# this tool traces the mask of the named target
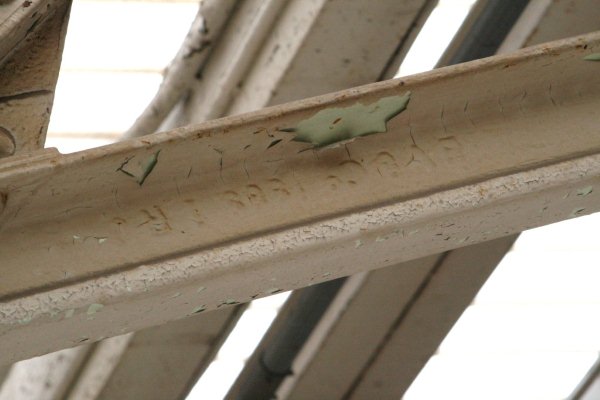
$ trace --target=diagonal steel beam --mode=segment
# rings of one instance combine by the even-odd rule
[[[64,399],[68,392],[70,383],[78,376],[80,369],[94,346],[83,346],[66,349],[42,356],[15,363],[7,374],[0,388],[0,400],[53,400]]]
[[[348,2],[324,1],[317,5],[298,1],[276,2],[248,1],[239,4],[229,19],[223,35],[214,41],[214,50],[197,75],[198,83],[185,104],[190,118],[201,119],[207,115],[222,116],[228,103],[235,100],[238,86],[246,95],[243,102],[243,108],[253,109],[264,108],[266,102],[281,101],[281,94],[292,100],[374,81],[387,68],[388,60],[397,51],[405,51],[412,41],[410,37],[420,27],[410,23],[418,16],[422,20],[436,1],[424,0],[398,2],[394,0],[380,1],[367,7],[361,0]],[[192,318],[147,329],[136,333],[98,398],[167,398],[184,397],[184,392],[207,365],[227,335],[244,305],[201,314]],[[195,330],[201,339],[210,332],[212,348],[207,348],[205,342],[199,341],[200,353],[177,343],[187,342],[182,330],[183,325]],[[282,31],[290,28],[290,21],[298,25],[302,19],[308,34],[281,36]],[[319,71],[319,81],[302,78],[310,68]],[[331,27],[342,15],[347,23],[331,31]],[[274,75],[281,76],[274,91],[263,84],[272,84]],[[153,338],[153,346],[143,346],[148,337]],[[165,342],[164,347],[154,344],[159,337]],[[214,34],[214,23],[209,17],[210,33]],[[383,24],[393,24],[397,29],[387,29]],[[385,46],[372,46],[375,41],[382,42]],[[177,365],[176,370],[159,366]],[[264,62],[270,58],[269,68],[264,68]],[[302,82],[302,92],[298,90],[297,82]],[[367,55],[370,63],[360,62]],[[252,87],[249,97],[245,86]],[[162,128],[174,128],[167,123]],[[187,118],[182,114],[175,119]],[[345,41],[351,35],[352,41]],[[250,79],[250,70],[254,70]]]
[[[533,227],[597,211],[595,185],[600,167],[600,138],[597,126],[600,79],[598,63],[583,58],[600,50],[600,34],[596,33],[402,79],[380,83],[100,148],[64,156],[50,151],[34,156],[13,157],[0,163],[0,187],[3,209],[0,219],[0,250],[3,257],[3,279],[0,285],[0,351],[9,361],[115,335],[268,294],[271,290],[294,288],[499,237]],[[408,109],[387,123],[387,132],[361,138],[345,146],[312,151],[280,128],[297,127],[323,109],[337,119],[340,108],[372,103],[386,97],[403,95],[412,92]]]
[[[219,36],[213,20],[214,15],[203,13],[209,26],[215,48],[198,74],[200,86],[196,90],[213,115],[222,116],[218,109],[232,100],[233,90],[252,67],[274,57],[271,49],[281,46],[288,50],[280,52],[271,68],[258,68],[259,74],[253,73],[253,79],[243,79],[252,89],[253,96],[244,100],[244,108],[261,108],[278,93],[289,92],[287,96],[291,100],[374,81],[387,64],[386,60],[395,49],[401,52],[406,50],[420,24],[411,24],[417,15],[422,21],[435,2],[430,0],[416,0],[408,2],[382,1],[365,8],[361,1],[347,2],[325,1],[315,6],[297,2],[276,0],[268,3],[258,1],[244,2],[235,8],[233,16],[225,18],[229,27],[225,34]],[[40,375],[40,366],[46,366],[54,384],[63,378],[66,386],[72,387],[71,397],[126,398],[168,398],[183,397],[195,379],[209,363],[245,306],[231,307],[143,330],[129,336],[127,346],[95,345],[77,382],[70,382],[71,376],[54,374],[50,363],[40,364],[39,358],[19,364],[24,368],[28,365]],[[308,34],[283,37],[279,34],[290,27],[290,21],[304,21]],[[309,67],[314,68],[318,65],[320,81],[304,82],[301,93],[296,84]],[[257,95],[256,80],[266,79],[270,84],[274,75],[283,74],[275,91],[260,85],[263,94]],[[13,374],[14,386],[43,389],[45,382],[38,379],[30,379],[25,383]],[[204,114],[195,105],[193,93],[186,104],[191,115],[195,120]],[[329,26],[343,14],[348,23],[332,32]],[[226,14],[231,5],[215,2],[216,8],[207,10]],[[274,21],[276,40],[263,40]],[[382,24],[391,24],[402,29],[387,30]],[[352,35],[351,46],[340,46],[340,40],[344,43]],[[220,90],[208,90],[207,84],[219,86]],[[385,46],[372,46],[374,41],[384,42]],[[357,62],[367,55],[370,63]],[[185,347],[192,335],[198,339]],[[295,66],[302,62],[302,68],[292,68],[290,59]],[[174,128],[168,123],[164,123],[163,129]],[[57,353],[45,355],[50,361]],[[296,53],[289,51],[288,45],[296,49]],[[155,345],[157,341],[165,342],[162,346]],[[332,87],[325,85],[329,82],[336,84]],[[317,55],[312,49],[321,50]],[[374,26],[373,21],[382,22]]]
[[[365,287],[356,291],[344,302],[337,298],[332,308],[311,337],[310,343],[298,358],[303,362],[294,363],[293,371],[278,394],[277,398],[342,398],[344,393],[360,393],[359,398],[398,398],[408,387],[415,376],[438,346],[447,331],[496,264],[490,256],[500,248],[500,257],[516,236],[457,249],[447,253],[445,260],[462,259],[447,271],[437,267],[436,279],[413,283],[414,287],[404,286],[402,291],[385,289],[410,283],[411,272],[428,273],[425,268],[408,269],[415,261],[375,271],[367,275]],[[519,49],[538,24],[543,27],[554,17],[544,1],[529,3],[526,14],[520,20],[517,35],[512,34],[503,46],[503,52]],[[257,388],[261,380],[256,378],[265,370],[265,364],[259,361],[266,348],[273,351],[273,338],[267,337],[263,341],[242,373],[228,397],[238,398],[244,382]],[[563,21],[560,25],[552,21],[554,29],[547,31],[542,41],[554,40],[567,36],[564,29],[576,27],[580,31],[570,31],[572,35],[590,31],[589,24],[593,19],[593,11],[580,15],[586,0],[568,6],[574,9],[568,16],[584,24]],[[418,288],[422,298],[412,301],[413,306],[402,312],[402,328],[388,332],[386,344],[376,342],[387,326],[381,319],[395,320],[396,315],[389,310],[398,306],[398,296]],[[470,21],[478,21],[485,7],[502,8],[511,12],[515,9],[501,2],[482,1],[471,14],[456,44],[463,45],[462,38],[474,36],[472,30],[486,29],[487,25],[474,26]],[[496,27],[494,32],[477,36],[480,43],[487,45],[505,35]],[[356,379],[362,363],[366,363],[370,354],[374,352],[373,343],[377,346],[377,354]],[[277,319],[287,312],[287,319],[293,319],[294,305],[287,304]],[[456,57],[457,47],[453,46],[445,57]],[[267,335],[274,336],[280,326],[273,326]],[[273,384],[273,379],[267,376],[263,385]],[[253,398],[252,391],[245,390],[244,397]],[[474,268],[455,269],[457,265],[464,267],[471,263]],[[551,5],[557,8],[566,6],[557,2]],[[356,287],[354,277],[347,286]],[[452,296],[448,298],[448,287],[452,287]],[[488,17],[495,18],[497,13],[488,13]],[[323,328],[333,324],[336,328]],[[455,309],[448,304],[459,305]]]
[[[442,268],[435,262],[437,271],[451,269],[444,277],[449,281],[471,282],[471,285],[458,285],[453,287],[453,297],[461,301],[450,301],[442,294],[444,284],[433,285],[428,268],[417,264],[411,261],[359,275],[366,284],[357,290],[357,276],[345,281],[344,288],[327,310],[327,314],[315,326],[308,342],[300,346],[296,343],[301,336],[295,333],[290,340],[285,341],[285,330],[296,332],[298,322],[303,320],[295,305],[289,301],[279,313],[277,321],[265,336],[228,394],[227,399],[257,398],[257,394],[269,387],[277,391],[277,398],[340,398],[360,385],[360,376],[367,375],[369,356],[377,353],[396,352],[398,357],[391,357],[403,368],[393,368],[394,373],[384,378],[377,376],[371,379],[380,382],[386,381],[387,397],[382,397],[383,392],[369,397],[398,399],[439,344],[454,322],[461,314],[497,263],[486,259],[470,258],[470,262],[478,267],[461,270],[450,267]],[[450,60],[443,60],[438,64],[466,62],[493,54],[527,1],[479,1],[469,14],[446,56]],[[394,333],[390,326],[400,312],[409,325],[403,324],[404,347],[419,349],[410,356],[381,339]],[[444,318],[439,318],[435,311],[416,319],[407,318],[413,311],[418,295],[405,305],[402,301],[404,295],[427,293],[430,310],[444,310]],[[263,360],[265,354],[271,354],[271,359],[277,359],[273,354],[280,354],[287,367],[277,369],[286,371],[288,376],[272,372],[269,364]],[[492,241],[455,250],[462,252],[480,254],[478,246],[498,247]],[[416,335],[410,335],[418,322],[427,324],[429,329]],[[316,288],[323,286],[322,291],[311,295],[329,296],[331,291],[321,283]],[[447,252],[431,259],[452,259],[454,252]],[[309,298],[307,308],[313,308]],[[359,322],[347,324],[348,319]],[[298,352],[297,358],[289,356]],[[469,40],[476,36],[478,41]],[[343,293],[352,293],[345,297]]]
[[[234,312],[209,312],[202,315],[139,331],[134,334],[118,363],[103,386],[93,398],[98,400],[123,398],[130,399],[183,399],[195,382],[213,360],[221,344],[245,310],[244,306],[230,309]],[[86,388],[86,382],[78,382],[79,386]],[[72,393],[72,399],[81,399]]]
[[[407,262],[369,274],[358,283],[351,281],[356,288],[349,296],[336,302],[316,330],[297,363],[293,375],[278,394],[278,398],[288,399],[321,398],[335,399],[358,398],[397,399],[403,395],[456,320],[472,300],[474,292],[479,289],[514,242],[515,236],[510,236]]]
[[[339,398],[352,400],[368,398],[389,399],[401,398],[457,320],[457,315],[461,314],[473,300],[473,294],[478,291],[513,244],[516,236],[510,236],[454,250],[443,255],[429,272],[428,276],[412,295],[401,312],[395,315],[384,336],[368,356],[355,378]]]

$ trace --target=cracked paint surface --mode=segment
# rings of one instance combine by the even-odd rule
[[[363,141],[364,146],[346,159],[342,151],[323,155],[316,151],[307,153],[305,157],[294,157],[295,147],[280,143],[269,153],[264,151],[272,138],[266,135],[251,136],[253,147],[251,151],[242,152],[250,130],[237,119],[227,120],[236,123],[227,134],[220,134],[221,126],[219,121],[207,131],[202,130],[203,139],[188,143],[186,139],[180,143],[181,137],[170,138],[174,143],[151,140],[147,146],[159,145],[170,151],[160,156],[161,169],[153,172],[152,180],[145,190],[154,189],[145,196],[137,196],[139,190],[131,177],[126,177],[113,171],[129,157],[137,154],[124,169],[133,173],[136,162],[149,158],[157,148],[133,149],[141,153],[123,153],[121,149],[115,154],[99,158],[87,169],[87,164],[75,160],[78,155],[64,157],[57,172],[80,182],[92,182],[88,186],[99,192],[91,192],[85,203],[76,203],[82,196],[71,191],[52,199],[49,189],[60,188],[56,183],[45,183],[41,194],[31,194],[33,205],[21,213],[21,219],[16,219],[11,229],[16,231],[37,206],[36,200],[45,196],[57,205],[70,204],[92,205],[98,208],[88,212],[74,214],[74,218],[81,218],[82,223],[74,219],[63,232],[95,235],[110,234],[110,240],[103,245],[111,248],[101,249],[95,246],[73,248],[62,244],[69,244],[70,238],[64,235],[48,234],[48,249],[39,246],[39,265],[44,265],[44,258],[57,260],[52,273],[58,277],[60,286],[43,287],[43,292],[27,292],[25,299],[13,300],[0,306],[3,317],[2,326],[30,314],[34,316],[35,325],[29,324],[27,329],[22,326],[7,326],[5,349],[20,343],[20,332],[36,334],[39,327],[50,330],[57,343],[64,343],[79,336],[83,324],[102,326],[101,335],[115,334],[125,323],[128,330],[161,322],[168,318],[174,319],[189,314],[192,309],[200,303],[206,303],[209,309],[214,309],[221,300],[230,296],[244,302],[250,296],[274,285],[267,278],[277,278],[277,286],[285,289],[318,281],[322,272],[319,262],[305,261],[302,256],[316,254],[324,259],[335,260],[339,253],[340,265],[328,266],[336,274],[349,274],[359,257],[374,258],[381,265],[396,261],[396,257],[415,257],[425,246],[414,246],[419,241],[437,249],[447,247],[441,238],[434,237],[435,232],[421,221],[437,220],[440,215],[460,213],[460,219],[456,222],[461,224],[460,230],[455,233],[460,239],[468,232],[474,231],[471,241],[475,242],[503,234],[511,222],[530,227],[534,225],[565,217],[575,206],[585,206],[591,211],[594,206],[593,197],[575,199],[562,203],[559,198],[569,189],[575,193],[576,188],[597,183],[592,166],[582,162],[567,179],[563,178],[564,169],[551,169],[552,173],[541,176],[534,171],[530,174],[513,174],[493,185],[487,174],[482,181],[474,172],[472,176],[483,184],[466,193],[461,180],[460,191],[444,186],[444,192],[437,192],[438,176],[442,176],[441,185],[449,181],[445,178],[464,177],[462,168],[482,174],[489,169],[488,161],[469,158],[469,152],[473,147],[489,143],[473,133],[476,128],[471,128],[469,120],[491,136],[492,143],[499,145],[503,155],[512,163],[510,150],[518,143],[517,139],[521,132],[509,130],[493,130],[497,121],[499,126],[509,122],[492,119],[495,125],[489,125],[484,115],[489,112],[495,118],[501,117],[500,104],[505,108],[507,119],[512,117],[512,113],[523,112],[523,118],[510,118],[515,121],[529,121],[530,110],[537,111],[537,105],[547,108],[548,122],[555,122],[551,117],[558,114],[547,99],[547,86],[544,81],[533,88],[514,88],[512,97],[500,90],[504,103],[497,104],[496,97],[479,101],[470,90],[461,97],[448,99],[444,96],[433,96],[435,85],[430,89],[416,85],[420,98],[428,100],[419,104],[419,115],[411,115],[413,132],[418,144],[422,144],[439,165],[434,171],[417,168],[411,169],[403,167],[413,148],[407,148],[408,140],[400,141],[394,139],[410,139],[408,135],[411,125],[408,121],[398,132],[380,137],[394,146],[382,146],[377,137]],[[127,259],[141,262],[139,267],[122,269],[104,276],[88,274],[82,280],[78,277],[65,279],[59,274],[65,259],[63,253],[79,251],[82,264],[89,261],[85,256],[90,251],[96,251],[104,266],[116,265],[123,257],[114,251],[116,245],[134,239],[135,245],[124,247]],[[556,199],[552,198],[550,211],[539,217],[535,212],[546,205],[544,196],[530,195],[531,203],[512,207],[506,214],[495,214],[491,212],[503,212],[502,205],[529,195],[532,191],[556,190]],[[191,294],[178,300],[158,304],[157,295],[164,293],[170,294],[185,288],[192,292],[200,284],[209,288],[194,300]],[[78,309],[77,320],[61,325],[47,322],[49,313],[56,309],[66,310],[68,308]],[[218,184],[219,159],[209,145],[231,150],[232,155],[222,178],[226,184]],[[103,297],[116,306],[96,313],[94,322],[88,322],[85,311],[91,302],[102,302]],[[287,121],[275,119],[266,122],[259,118],[252,126],[264,123],[274,132],[276,126],[295,126],[302,120],[294,116],[286,117]],[[456,134],[458,143],[463,136],[470,138],[459,143],[465,148],[460,152],[453,149],[446,151],[445,146],[454,142],[446,140],[434,149],[435,140],[446,138],[448,134]],[[397,228],[405,229],[409,238],[394,238],[371,247],[377,235],[386,234]],[[27,196],[11,191],[8,208],[3,216],[11,216],[17,212],[17,206],[22,199],[29,200]],[[156,223],[160,223],[158,229],[163,229],[164,223],[156,206],[163,208],[173,229],[164,228],[168,235],[156,235],[153,230]],[[230,276],[247,271],[247,265],[255,266],[260,273],[249,275],[247,279],[239,283]],[[238,158],[241,154],[248,158],[252,179],[247,181]],[[45,211],[39,221],[54,221],[60,219],[55,215],[59,208],[52,206],[50,212]],[[22,353],[42,352],[51,347],[32,342]],[[220,194],[230,190],[246,209],[229,207],[229,194]],[[179,257],[175,260],[166,260],[155,248],[170,247],[169,253]],[[577,133],[567,131],[556,137],[562,140],[548,141],[566,147],[569,143],[563,139]],[[197,218],[193,212],[195,207],[203,211],[204,225],[196,224],[191,218]],[[386,193],[375,201],[369,200],[368,208],[361,198],[370,199],[369,191]],[[473,209],[478,220],[472,222],[466,221],[461,213]],[[582,91],[583,99],[593,98],[588,86],[583,84],[576,88]],[[358,251],[348,251],[361,236],[366,244]],[[583,107],[583,100],[577,100],[575,111],[581,106],[579,117],[584,117],[589,109]],[[591,65],[579,62],[575,63],[562,63],[581,67],[581,71],[592,71]],[[476,78],[478,74],[465,74],[465,80],[461,80],[469,90],[470,80]],[[294,113],[303,112],[306,118],[313,116],[319,109],[307,112],[293,108]],[[553,133],[552,129],[543,129],[538,138],[543,138]],[[449,81],[449,93],[463,93]],[[328,191],[330,182],[335,182],[335,193],[323,190],[324,182]],[[494,155],[498,150],[493,146],[488,146],[485,154]],[[370,101],[362,100],[365,105],[380,99],[369,92]],[[441,107],[445,105],[444,120],[440,125],[439,118]],[[374,207],[380,205],[397,206],[386,211]],[[395,126],[408,115],[401,115],[391,123]],[[240,240],[221,242],[222,237],[243,238]],[[117,305],[125,302],[136,305],[126,309]],[[181,194],[177,192],[176,177],[183,186]],[[420,188],[422,183],[427,192],[413,191],[413,186]],[[528,122],[516,126],[524,130],[531,126]],[[295,134],[281,135],[287,143]],[[576,90],[564,91],[566,95],[576,96]],[[558,104],[567,107],[571,103],[562,99]],[[313,164],[311,156],[318,160],[320,155],[324,161]],[[139,229],[139,224],[146,221],[148,229]],[[95,259],[89,262],[90,271],[97,263]],[[489,164],[497,169],[496,159],[491,159]],[[266,163],[280,157],[284,160],[276,163]],[[104,216],[101,207],[105,207],[111,213]],[[462,171],[456,174],[445,175],[446,171]],[[526,89],[530,89],[526,99],[521,105],[521,99],[525,97]],[[20,263],[11,262],[17,272]],[[314,220],[308,218],[317,213],[320,217]],[[81,169],[71,174],[69,167]],[[186,173],[192,177],[188,182],[184,181]],[[318,195],[334,204],[318,200]],[[311,199],[310,206],[304,206],[306,199]],[[3,237],[9,244],[8,239],[12,240],[11,234]],[[560,186],[553,186],[555,181],[560,178]],[[193,165],[187,163],[187,157],[194,160]],[[309,103],[309,107],[318,107],[318,103]],[[347,260],[340,257],[347,254],[352,257]],[[359,100],[344,104],[349,107]],[[466,100],[471,100],[471,105],[466,108]],[[524,72],[538,71],[532,67]],[[463,106],[469,111],[463,116]],[[392,125],[387,125],[387,129],[392,133]],[[203,156],[194,158],[188,156],[196,154]],[[86,227],[81,232],[77,232],[78,227]],[[591,74],[585,76],[587,85]],[[421,123],[421,115],[428,124]],[[128,202],[140,198],[139,203]],[[309,144],[297,147],[313,147]],[[207,134],[212,132],[216,132],[213,137]],[[424,198],[420,197],[422,193],[428,194]],[[577,59],[581,60],[582,54],[578,54]],[[126,190],[131,189],[131,198]],[[259,189],[266,194],[263,198]],[[212,231],[218,231],[213,238]],[[548,144],[541,140],[536,143]],[[116,189],[122,190],[117,196]],[[5,244],[4,251],[10,250]],[[529,139],[522,143],[532,143]],[[154,215],[156,220],[146,214]],[[278,225],[274,227],[274,219]],[[333,101],[328,97],[327,102]]]
[[[299,123],[296,127],[283,129],[281,131],[297,133],[292,141],[310,143],[316,148],[322,147],[376,133],[382,133],[387,131],[387,122],[405,110],[412,94],[408,91],[404,95],[384,97],[373,103],[368,105],[357,103],[349,107],[324,109],[318,112],[313,116]]]

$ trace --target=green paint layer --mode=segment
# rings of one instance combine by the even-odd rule
[[[97,312],[101,310],[104,306],[101,304],[97,303],[93,303],[92,305],[91,303],[87,310],[87,315],[93,315]]]
[[[206,305],[202,305],[197,307],[192,310],[192,314],[197,314],[202,312],[206,310]]]
[[[600,53],[593,53],[584,57],[583,59],[587,61],[600,61]]]
[[[387,131],[387,122],[405,110],[412,94],[408,92],[401,96],[393,96],[381,98],[377,102],[367,105],[360,103],[344,108],[332,108],[321,110],[311,117],[299,123],[296,127],[282,130],[296,133],[293,141],[309,143],[316,148],[322,147],[363,136]]]
[[[577,190],[577,196],[586,196],[592,193],[593,191],[593,187],[591,186],[587,186],[583,188]]]
[[[158,157],[161,150],[157,150],[154,154],[150,155],[147,159],[141,162],[135,163],[130,163],[135,157],[131,157],[125,160],[117,170],[118,171],[134,179],[141,187],[146,179],[151,173],[158,162]]]

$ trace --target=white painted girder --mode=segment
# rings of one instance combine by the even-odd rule
[[[335,0],[291,0],[280,15],[256,59],[240,83],[239,91],[229,106],[228,115],[233,115],[312,96],[346,89],[350,87],[374,82],[382,79],[387,67],[394,63],[393,55],[396,51],[403,54],[408,51],[416,33],[420,30],[423,17],[429,14],[437,0],[385,0],[374,3],[361,0],[347,0],[342,2]],[[397,72],[397,68],[392,68],[392,73]]]
[[[238,104],[237,111],[255,110],[280,101],[282,93],[286,99],[293,100],[374,81],[387,70],[397,71],[397,65],[388,68],[392,56],[398,62],[408,49],[435,1],[421,0],[399,2],[395,0],[378,1],[366,7],[363,1],[342,2],[329,0],[316,2],[275,0],[270,2],[249,1],[241,2],[227,22],[229,27],[216,42],[215,49],[204,65],[182,113],[165,124],[173,123],[177,119],[198,121],[217,116],[222,116],[230,102]],[[202,372],[198,365],[206,366],[209,351],[180,353],[182,346],[176,344],[180,335],[176,326],[189,325],[193,322],[179,321],[138,332],[98,398],[174,398],[186,388],[185,383]],[[214,353],[230,330],[219,321],[236,315],[238,308],[221,308],[220,310],[193,317],[203,332],[222,329],[212,342]],[[139,347],[136,343],[159,334],[166,345]],[[304,79],[309,70],[318,71],[318,79]],[[168,367],[175,363],[179,366],[176,370]],[[236,99],[239,90],[244,100]],[[390,29],[384,26],[389,24],[396,28]],[[369,62],[365,63],[362,57],[367,57]],[[336,23],[343,20],[345,24]]]
[[[348,281],[348,286],[359,286],[343,301],[336,301],[320,323],[328,328],[317,327],[313,336],[294,366],[294,372],[282,386],[276,398],[289,400],[315,398],[324,399],[400,399],[446,335],[515,240],[515,236],[510,236],[453,250],[447,253],[433,255],[371,272],[357,285],[354,278]]]
[[[598,178],[600,137],[597,126],[600,78],[597,63],[583,60],[584,55],[599,51],[599,34],[594,34],[503,56],[337,93],[75,154],[62,156],[48,151],[36,159],[13,158],[0,164],[0,185],[5,205],[0,220],[4,275],[0,285],[1,303],[0,352],[13,361],[76,344],[83,339],[96,340],[168,321],[206,309],[222,307],[268,293],[272,288],[290,289],[490,239],[597,210],[593,187]],[[413,92],[407,111],[388,122],[388,132],[360,139],[344,147],[298,152],[307,146],[289,141],[292,136],[276,129],[295,126],[319,110],[372,102],[382,97],[404,93]],[[157,159],[155,167],[140,186],[141,172],[134,167]],[[269,148],[276,138],[284,141]],[[130,168],[130,177],[119,169]]]
[[[97,398],[109,379],[113,371],[120,361],[127,348],[129,343],[133,337],[133,332],[128,334],[116,336],[103,340],[97,343],[86,364],[79,372],[78,376],[70,390],[66,399],[71,400],[93,400]]]
[[[203,314],[135,332],[107,380],[94,398],[99,400],[128,399],[161,400],[166,399],[183,399],[196,381],[213,360],[221,345],[246,308],[242,306]],[[85,388],[85,382],[79,385]]]
[[[534,45],[558,39],[596,31],[600,28],[600,2],[597,0],[552,0],[547,7],[535,29],[532,29],[526,40],[527,45]],[[538,0],[537,3],[547,3],[546,0]],[[529,7],[534,8],[534,4]]]
[[[386,65],[396,65],[390,77],[397,71],[397,61],[407,52],[423,21],[437,1],[431,0],[379,1],[375,4],[357,0],[341,2],[334,0],[292,0],[278,1],[247,1],[240,5],[221,41],[195,83],[189,98],[168,122],[185,121],[196,123],[219,117],[257,110],[267,106],[344,89],[353,86],[374,82],[387,72]],[[391,60],[396,51],[401,55]]]
[[[49,354],[15,363],[11,368],[6,377],[2,376],[2,383],[0,387],[0,400],[60,400],[65,398],[69,390],[71,383],[76,377],[92,347],[83,345],[78,347],[65,349]]]
[[[271,82],[274,74],[283,77],[276,88],[289,98],[320,94],[342,87],[349,87],[376,80],[382,73],[395,49],[405,53],[435,1],[422,0],[406,2],[382,1],[365,8],[361,2],[353,2],[351,8],[348,2],[325,1],[318,5],[318,12],[313,12],[315,6],[299,0],[289,7],[289,2],[277,0],[272,2],[242,2],[228,22],[230,27],[224,37],[213,37],[216,47],[202,70],[200,82],[195,91],[203,101],[204,110],[198,110],[196,102],[191,101],[185,106],[193,119],[203,119],[204,112],[220,117],[223,108],[235,93],[233,89],[252,65],[264,62],[274,46],[281,46],[282,51],[276,57],[277,63],[253,73],[252,79],[243,79],[252,86],[261,79]],[[85,388],[94,387],[93,391],[86,391],[84,396],[100,398],[174,398],[181,395],[210,361],[210,354],[218,349],[241,310],[236,308],[228,308],[188,319],[136,332],[126,348],[122,348],[118,362],[109,363],[100,357],[113,358],[113,353],[102,352],[102,346],[96,348],[85,370],[101,372],[102,380],[91,373],[82,374],[83,381],[70,382],[65,376],[65,385],[76,385],[75,396],[83,396]],[[264,101],[272,102],[276,91],[267,91],[262,95],[244,99],[244,106],[251,109],[264,108]],[[307,35],[290,35],[285,42],[282,33],[290,29],[290,21],[300,24],[299,17],[305,19]],[[303,83],[299,93],[297,82],[308,67],[319,70],[319,81],[313,80]],[[281,18],[275,39],[263,44],[263,37],[276,17]],[[190,332],[182,332],[182,327],[195,328],[199,340],[184,347]],[[341,18],[349,22],[344,29],[330,30],[332,22]],[[391,22],[397,29],[384,29],[376,20]],[[352,34],[351,46],[346,45],[341,47],[336,44],[346,39]],[[215,22],[208,16],[211,35],[215,33]],[[210,347],[201,339],[210,333]],[[296,64],[302,62],[303,68],[289,68],[292,62]],[[368,55],[369,63],[359,62],[361,56]],[[375,41],[385,43],[385,46],[372,46]],[[411,24],[416,15],[421,23]],[[285,7],[285,16],[280,16],[279,10]],[[324,50],[317,55],[314,51],[315,47]],[[40,385],[38,381],[29,381],[32,386]],[[149,340],[154,341],[152,346],[144,345]],[[296,55],[288,46],[299,51]],[[361,64],[361,72],[354,66]],[[335,86],[331,87],[326,84],[331,81]]]
[[[451,251],[442,256],[439,262],[433,269],[431,274],[417,289],[406,308],[395,319],[378,347],[374,349],[353,382],[346,389],[343,399],[397,399],[403,396],[464,310],[469,306],[476,294],[513,244],[516,237],[513,235]]]
[[[564,38],[596,31],[600,29],[600,2],[596,0],[536,0],[529,3],[500,49],[499,53],[509,52],[516,48],[534,45]]]
[[[279,390],[277,398],[290,399],[317,398],[358,398],[397,399],[405,392],[473,297],[516,236],[512,236],[461,248],[445,253],[444,261],[455,261],[436,266],[435,280],[430,279],[427,269],[414,264],[419,260],[408,261],[397,266],[372,271],[346,301],[336,300],[319,326],[295,363],[294,370]],[[594,19],[593,1],[582,0],[569,3],[568,8],[572,11],[560,19],[556,10],[564,11],[565,2],[537,1],[531,2],[503,44],[501,51],[506,53],[531,44],[531,40],[550,41],[600,28],[598,18]],[[453,57],[486,6],[487,1],[480,1],[473,9],[441,61],[442,64]],[[403,295],[419,291],[408,305],[402,303]],[[346,286],[355,287],[356,278],[348,281]],[[423,274],[426,278],[414,280],[417,273]],[[545,34],[540,36],[537,29],[539,24]],[[396,325],[390,328],[390,323],[398,318]]]

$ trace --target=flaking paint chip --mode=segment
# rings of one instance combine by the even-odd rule
[[[403,95],[391,96],[382,98],[375,102],[367,105],[358,102],[351,106],[343,108],[330,108],[321,110],[311,117],[300,122],[297,126],[280,130],[286,132],[297,133],[292,140],[298,142],[311,143],[315,149],[342,142],[346,142],[356,138],[373,134],[387,132],[387,122],[406,109],[412,93],[407,92]]]
[[[594,53],[586,55],[583,59],[587,61],[600,61],[600,53]]]
[[[154,169],[158,162],[158,157],[160,153],[160,149],[154,153],[144,160],[136,162],[131,160],[135,160],[135,156],[126,159],[116,170],[132,178],[141,186]]]
[[[197,307],[192,310],[192,314],[197,314],[202,312],[206,310],[207,309],[206,305],[202,305]]]
[[[573,218],[581,216],[585,211],[585,208],[577,208],[573,210],[569,216],[569,217]]]
[[[593,192],[593,188],[592,186],[588,186],[577,190],[577,196],[586,196],[592,193]]]
[[[91,304],[90,304],[86,312],[88,316],[94,315],[97,312],[101,310],[104,306],[103,304],[95,303]]]

